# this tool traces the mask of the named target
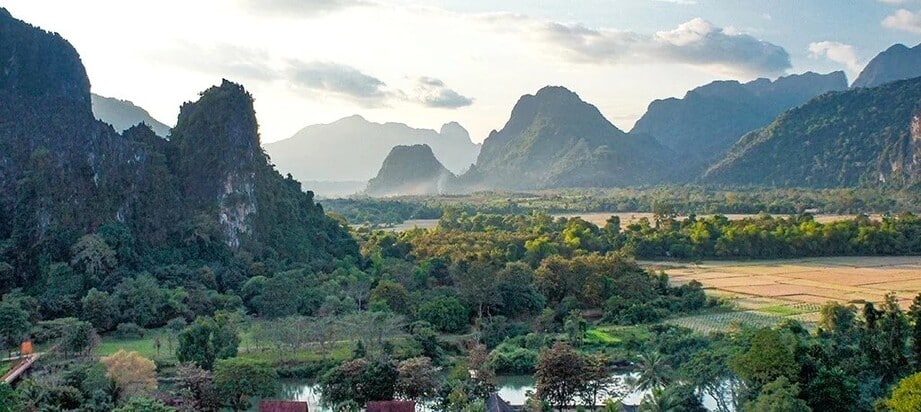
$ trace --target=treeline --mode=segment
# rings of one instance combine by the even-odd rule
[[[674,258],[679,259],[747,258],[754,259],[826,256],[877,255],[913,255],[921,253],[921,217],[910,213],[873,219],[864,215],[823,223],[808,214],[785,217],[776,217],[766,214],[735,220],[719,215],[700,218],[693,216],[677,220],[672,208],[660,208],[652,219],[643,217],[635,222],[622,225],[618,216],[612,216],[602,228],[578,218],[556,218],[544,213],[511,216],[459,213],[449,208],[439,223],[439,230],[403,235],[423,239],[416,243],[421,252],[435,254],[446,253],[463,254],[486,248],[491,254],[504,254],[534,263],[552,255],[569,256],[584,251],[603,253],[618,251],[637,258],[652,259]]]
[[[897,212],[921,212],[921,196],[914,190],[855,188],[829,189],[771,189],[760,187],[741,188],[689,186],[606,189],[568,189],[531,193],[495,192],[483,192],[466,195],[431,197],[403,197],[395,199],[377,199],[369,198],[328,200],[324,202],[327,209],[343,216],[352,224],[393,224],[412,219],[439,219],[446,209],[472,214],[526,214],[538,211],[550,213],[592,213],[655,212],[657,207],[666,206],[678,215],[705,214],[757,214],[762,213],[791,215],[809,212],[828,214],[883,214]]]

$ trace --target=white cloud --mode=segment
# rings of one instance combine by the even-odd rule
[[[448,88],[442,80],[429,77],[421,77],[416,80],[417,85],[415,89],[415,101],[427,107],[438,108],[458,108],[468,106],[473,103],[473,99],[462,95],[456,91]]]
[[[237,5],[249,12],[280,17],[310,17],[343,10],[351,7],[372,5],[369,1],[361,0],[236,0]]]
[[[848,44],[831,41],[811,42],[808,48],[811,58],[825,58],[832,61],[844,64],[846,69],[852,74],[860,73],[862,65],[858,57],[854,46]]]
[[[326,62],[293,62],[291,66],[287,71],[287,81],[294,86],[321,92],[326,92],[341,96],[366,106],[372,107],[383,105],[392,96],[392,92],[388,91],[384,82],[377,78],[366,74],[353,67],[341,64]]]
[[[530,21],[528,31],[535,34],[539,40],[563,51],[569,59],[576,62],[597,64],[666,63],[688,64],[721,74],[742,74],[751,75],[780,74],[791,68],[790,56],[784,48],[756,38],[733,28],[720,28],[701,18],[695,18],[671,30],[661,31],[651,35],[622,30],[606,29],[592,29],[581,25],[542,21]],[[516,16],[512,21],[521,21],[521,17]],[[495,20],[496,16],[489,17]]]
[[[883,26],[891,29],[905,31],[918,34],[921,34],[921,13],[917,13],[904,9],[899,9],[893,14],[886,17],[882,22]]]

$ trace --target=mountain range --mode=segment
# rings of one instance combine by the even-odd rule
[[[895,81],[904,80],[921,76],[921,44],[911,48],[901,44],[895,44],[872,59],[862,71],[851,86],[855,88],[871,88]]]
[[[918,182],[921,170],[921,77],[885,84],[875,88],[862,88],[820,96],[807,104],[784,113],[763,130],[752,132],[741,139],[726,157],[711,167],[703,176],[702,182],[732,185],[831,187],[894,185],[903,186]]]
[[[765,126],[781,113],[826,92],[844,90],[848,87],[846,75],[840,71],[823,75],[810,72],[805,74],[782,77],[774,81],[762,78],[746,83],[734,81],[718,81],[690,90],[682,99],[674,98],[653,101],[644,115],[639,119],[630,133],[650,135],[665,146],[681,154],[679,176],[693,177],[712,162],[722,157],[735,142],[745,133]]]
[[[91,103],[94,116],[98,119],[113,126],[117,132],[122,132],[133,126],[143,123],[150,127],[159,137],[168,137],[170,127],[155,119],[144,109],[136,105],[130,101],[101,96],[96,94],[91,94]]]
[[[457,173],[463,172],[475,161],[480,147],[472,142],[466,129],[454,122],[443,125],[439,131],[413,128],[401,123],[373,123],[356,114],[328,124],[307,126],[288,139],[268,144],[264,147],[272,160],[283,173],[291,173],[296,179],[304,181],[328,181],[332,182],[355,181],[365,182],[375,176],[383,161],[393,147],[400,145],[426,144],[431,148],[437,158],[450,170]]]

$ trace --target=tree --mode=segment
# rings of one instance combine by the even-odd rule
[[[921,293],[914,298],[909,310],[909,315],[912,321],[912,336],[911,347],[912,361],[914,364],[916,370],[921,370]]]
[[[465,268],[456,270],[456,283],[460,296],[467,304],[476,309],[477,317],[481,318],[488,312],[490,307],[494,306],[499,303],[499,297],[496,293],[496,281],[495,268],[487,262],[476,260],[467,264]]]
[[[71,266],[78,269],[81,269],[84,274],[84,290],[94,287],[100,283],[101,279],[117,266],[118,262],[116,256],[116,252],[98,235],[94,234],[90,234],[82,237],[72,246],[71,251],[72,255]]]
[[[799,390],[798,385],[790,383],[788,379],[784,376],[779,376],[777,379],[764,385],[758,397],[754,400],[746,403],[743,410],[753,412],[810,412],[812,409],[808,406],[806,402],[798,398]]]
[[[477,344],[472,347],[469,351],[467,363],[467,367],[470,372],[470,387],[467,394],[477,399],[486,399],[490,394],[496,390],[496,376],[495,371],[489,361],[488,352],[485,346]]]
[[[224,359],[236,356],[239,343],[236,327],[228,317],[219,314],[214,318],[199,317],[196,321],[181,332],[178,339],[177,358],[180,362],[193,362],[206,369],[210,370],[217,359]]]
[[[406,289],[402,284],[388,280],[383,280],[370,292],[370,302],[385,306],[395,313],[406,313],[409,307],[408,303],[408,293]]]
[[[660,352],[649,352],[640,355],[638,363],[638,375],[633,383],[634,389],[642,391],[666,387],[673,379],[673,371]]]
[[[584,358],[585,365],[583,379],[584,382],[579,392],[579,396],[583,403],[589,407],[594,411],[599,401],[606,398],[614,398],[619,399],[626,395],[620,388],[621,379],[610,372],[606,365],[606,358],[602,355],[597,354],[593,355],[589,355]]]
[[[143,397],[135,397],[128,400],[125,404],[120,407],[113,409],[113,412],[175,412],[176,409],[165,405],[161,401]]]
[[[125,400],[136,396],[143,397],[151,394],[157,388],[156,375],[156,366],[153,361],[142,356],[137,352],[129,352],[121,349],[115,354],[101,358],[101,362],[106,366],[107,376],[115,382]]]
[[[731,359],[730,366],[741,377],[747,381],[754,384],[756,389],[781,377],[785,377],[788,381],[797,375],[799,368],[792,345],[782,332],[767,328],[764,328],[755,333],[750,348],[745,352]]]
[[[541,399],[547,401],[561,411],[566,407],[572,404],[576,396],[583,387],[585,374],[585,362],[582,356],[570,346],[562,343],[557,343],[553,347],[541,351],[535,372],[537,396]]]
[[[921,373],[917,373],[902,379],[894,389],[890,398],[885,402],[886,406],[894,412],[915,412],[921,410]]]
[[[369,360],[362,358],[347,361],[327,372],[321,380],[323,387],[323,401],[328,405],[337,405],[346,402],[353,402],[359,405],[365,405],[368,401],[385,400],[393,400],[399,373],[396,367],[388,360],[382,359]]]
[[[88,322],[69,318],[74,321],[64,324],[59,348],[63,350],[66,354],[76,354],[87,353],[94,343],[95,334],[92,325]]]
[[[404,399],[423,401],[431,400],[436,396],[440,385],[439,368],[433,366],[430,358],[424,357],[417,357],[402,361],[397,365],[398,376],[395,389],[397,394]]]
[[[201,411],[216,411],[220,409],[221,401],[214,389],[213,380],[211,372],[200,367],[193,363],[185,363],[179,365],[176,370],[176,387],[178,391],[178,395],[183,399],[183,406],[190,410]]]
[[[266,397],[274,395],[277,387],[277,374],[273,368],[264,363],[248,359],[233,358],[216,361],[214,372],[214,388],[226,405],[235,411],[247,410],[250,406],[250,397]]]
[[[421,304],[417,311],[417,318],[428,322],[442,332],[454,333],[463,331],[468,324],[469,317],[469,313],[466,307],[455,297],[450,296],[446,297],[439,297]]]
[[[10,302],[5,301],[0,304],[0,339],[4,345],[10,348],[18,347],[23,337],[29,332],[31,325],[28,319],[28,313],[17,305]]]
[[[10,385],[0,382],[0,412],[17,412],[23,409],[23,406],[18,394],[16,392]]]
[[[109,293],[92,288],[87,293],[81,300],[82,313],[81,318],[91,323],[98,331],[103,332],[111,330],[116,324],[118,317],[118,310]]]

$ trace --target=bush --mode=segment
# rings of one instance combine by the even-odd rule
[[[498,374],[533,374],[539,355],[538,351],[520,347],[508,341],[501,344],[489,354],[489,362]]]
[[[116,333],[119,337],[126,338],[143,338],[145,330],[136,324],[134,323],[122,323],[117,325],[116,329]]]
[[[169,320],[167,323],[167,328],[177,333],[182,331],[188,324],[186,320],[181,317],[180,317]]]

